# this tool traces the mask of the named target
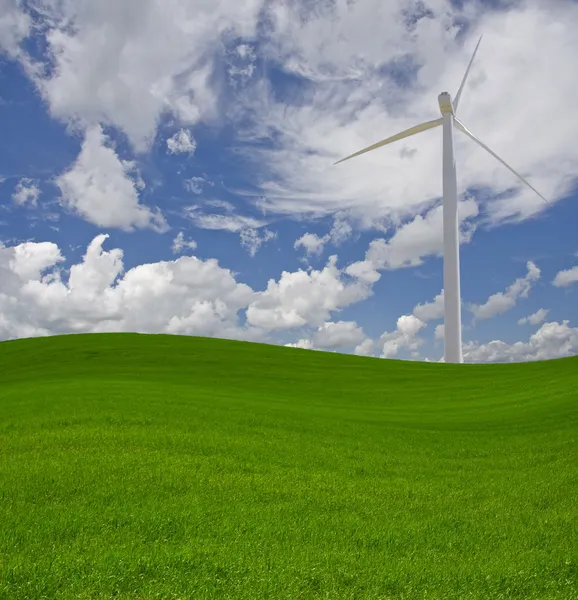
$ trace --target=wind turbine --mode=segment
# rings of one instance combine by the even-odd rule
[[[410,128],[365,148],[335,163],[339,163],[394,142],[442,125],[443,129],[443,238],[444,323],[445,337],[444,362],[449,363],[462,363],[461,308],[459,251],[459,232],[457,182],[453,140],[453,129],[454,125],[492,155],[545,201],[550,204],[533,186],[471,132],[456,116],[460,99],[474,59],[482,38],[480,37],[467,68],[463,79],[453,102],[448,91],[437,96],[442,117],[432,121],[425,122]]]

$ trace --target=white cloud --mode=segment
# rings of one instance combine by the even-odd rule
[[[435,327],[434,334],[434,339],[437,341],[441,341],[445,340],[445,328],[444,324],[439,324]]]
[[[276,238],[277,234],[266,229],[264,231],[262,236],[260,236],[258,230],[251,228],[242,229],[240,233],[241,245],[248,250],[251,257],[254,257],[259,249],[263,244]]]
[[[171,248],[173,253],[178,254],[182,253],[184,249],[196,250],[198,244],[193,240],[186,240],[182,231],[177,234],[178,235],[174,238],[173,243]]]
[[[524,325],[526,324],[537,325],[543,322],[546,318],[549,310],[541,308],[531,315],[525,317],[518,320],[518,325]]]
[[[346,209],[366,227],[419,214],[441,196],[439,128],[335,167],[331,163],[354,150],[418,122],[438,116],[437,95],[441,89],[456,90],[479,32],[485,33],[460,110],[465,123],[554,202],[569,192],[576,178],[578,118],[574,118],[578,84],[573,57],[578,53],[578,7],[572,2],[557,0],[529,0],[493,10],[489,5],[469,4],[462,10],[444,0],[429,0],[427,18],[419,18],[419,3],[408,4],[405,0],[329,3],[315,11],[303,10],[299,3],[221,0],[206,4],[181,0],[125,2],[121,11],[114,0],[65,2],[45,0],[36,24],[39,36],[45,35],[48,51],[38,66],[22,58],[22,64],[40,87],[54,116],[79,125],[111,124],[125,131],[138,151],[147,150],[163,114],[171,114],[180,127],[227,118],[239,133],[236,156],[253,163],[256,172],[249,186],[260,188],[258,203],[270,212],[294,215],[310,213],[322,216]],[[485,203],[484,219],[490,223],[538,214],[546,205],[516,180],[512,174],[470,140],[456,132],[460,192],[476,188]],[[269,81],[255,76],[232,99],[220,94],[226,61],[214,60],[232,40],[243,40],[231,54],[251,64],[258,25],[267,21],[268,31],[257,46],[260,60],[275,63],[284,73],[305,81],[280,99]],[[27,31],[29,24],[17,25],[10,15],[2,32]],[[14,1],[3,0],[7,13],[26,20]],[[400,82],[395,72],[411,73],[415,67],[416,76]],[[536,94],[535,89],[557,89],[557,94]],[[410,254],[410,260],[437,252],[424,248],[424,254]],[[14,47],[25,33],[20,33],[8,44]],[[459,22],[469,25],[458,38]],[[256,149],[255,140],[269,142]],[[558,119],[546,119],[543,115],[559,115]]]
[[[229,54],[227,71],[231,82],[235,86],[239,80],[244,81],[252,77],[255,71],[257,57],[255,52],[251,45],[244,43],[237,45],[234,51]]]
[[[397,356],[400,350],[407,349],[415,356],[423,341],[418,335],[426,324],[414,315],[401,316],[393,333],[385,332],[377,343],[366,337],[355,322],[327,322],[329,315],[366,297],[372,290],[358,282],[345,282],[332,257],[323,271],[283,273],[278,282],[270,281],[266,291],[256,293],[247,285],[237,282],[233,274],[213,259],[204,261],[192,256],[183,256],[175,260],[139,265],[125,272],[123,264],[123,251],[117,248],[107,251],[102,247],[108,236],[99,234],[90,243],[82,260],[70,267],[68,280],[64,279],[61,265],[65,260],[56,244],[49,242],[25,242],[12,247],[0,246],[0,339],[18,338],[76,332],[131,331],[211,336],[258,341],[271,341],[269,331],[299,327],[315,327],[312,339],[302,338],[293,346],[331,350],[355,346],[354,353],[371,356],[375,347],[382,343],[382,357]],[[564,321],[546,323],[525,342],[507,343],[497,340],[484,345],[471,342],[464,345],[464,358],[470,362],[498,362],[540,360],[578,354],[578,330]],[[239,313],[248,308],[247,325],[240,326]]]
[[[367,298],[371,293],[370,286],[358,280],[346,281],[342,273],[336,266],[337,256],[331,256],[326,266],[320,271],[311,269],[307,272],[300,269],[292,273],[283,271],[279,281],[269,280],[266,291],[259,293],[258,297],[247,309],[247,320],[251,325],[269,330],[277,330],[297,328],[307,325],[319,326],[328,319],[331,313]]]
[[[275,239],[277,234],[267,229],[260,235],[258,230],[267,225],[267,221],[235,214],[235,208],[231,203],[220,200],[208,200],[204,204],[224,211],[226,214],[214,213],[205,213],[203,207],[196,205],[186,207],[183,211],[183,216],[193,222],[197,228],[212,230],[223,230],[235,233],[239,233],[241,244],[249,253],[252,258],[263,244]]]
[[[297,342],[293,343],[285,344],[285,346],[314,350],[331,351],[343,351],[344,349],[353,348],[356,354],[369,354],[373,346],[373,341],[366,336],[361,328],[353,321],[341,321],[337,322],[327,322],[322,324],[313,334],[311,338],[300,338]]]
[[[578,282],[578,266],[565,270],[562,270],[557,273],[553,281],[553,285],[557,287],[566,287],[574,283]]]
[[[238,312],[248,306],[255,295],[249,286],[237,282],[229,270],[220,267],[214,258],[204,261],[192,256],[183,256],[175,260],[139,265],[124,273],[121,249],[105,251],[101,247],[108,235],[99,235],[91,242],[81,262],[71,267],[68,281],[63,281],[59,272],[51,269],[63,260],[58,247],[51,243],[28,243],[0,249],[0,339],[75,332],[129,331],[262,339],[263,333],[239,325]]]
[[[28,242],[12,247],[0,247],[0,339],[74,332],[132,331],[227,337],[267,342],[271,331],[301,327],[318,327],[315,339],[319,346],[328,347],[348,341],[352,344],[363,342],[360,330],[352,323],[326,323],[334,312],[366,298],[372,290],[357,281],[345,281],[333,256],[322,271],[283,273],[278,281],[270,280],[265,291],[255,292],[247,285],[237,282],[230,270],[220,267],[215,259],[202,260],[194,256],[182,256],[174,260],[139,265],[125,272],[121,249],[102,250],[108,235],[97,235],[89,245],[82,261],[71,266],[67,282],[58,266],[64,259],[57,244]],[[240,326],[239,313],[246,310],[246,325]]]
[[[317,348],[327,350],[334,350],[360,345],[366,338],[366,336],[361,328],[353,321],[340,321],[338,322],[327,322],[321,325],[315,333],[313,343]]]
[[[299,247],[303,247],[308,255],[320,255],[324,247],[327,240],[327,236],[321,237],[315,234],[311,233],[306,233],[294,242],[294,249],[298,249]]]
[[[441,204],[427,212],[425,216],[418,215],[410,222],[405,224],[396,230],[393,236],[387,241],[383,239],[374,240],[370,245],[366,258],[379,268],[395,269],[396,268],[422,265],[424,257],[431,255],[441,256],[443,252],[443,210]],[[461,224],[478,214],[478,204],[471,198],[459,203],[459,216]],[[471,230],[462,228],[461,237],[462,243],[469,241]]]
[[[31,280],[40,279],[45,271],[49,268],[64,260],[58,248],[55,244],[48,242],[25,242],[13,247],[6,248],[0,244],[0,267],[11,272],[7,277],[7,281],[10,281],[12,274],[16,275],[21,281],[25,282]]]
[[[430,208],[440,194],[440,130],[432,131],[333,168],[331,161],[402,128],[438,115],[436,96],[441,89],[456,90],[479,31],[485,34],[460,111],[464,122],[553,201],[563,196],[573,183],[578,152],[578,118],[574,110],[578,87],[574,58],[578,51],[578,6],[570,2],[529,0],[492,11],[488,6],[468,5],[464,43],[451,22],[457,11],[444,0],[428,1],[429,17],[417,20],[411,33],[401,23],[408,4],[403,0],[327,3],[314,11],[302,10],[300,3],[269,2],[267,15],[260,0],[219,0],[205,5],[179,0],[128,2],[78,0],[74,2],[45,0],[32,3],[44,13],[37,35],[47,35],[48,51],[45,74],[20,60],[42,90],[53,115],[76,125],[113,124],[126,132],[137,151],[146,150],[164,113],[172,113],[179,127],[218,117],[221,105],[234,125],[253,120],[253,126],[238,131],[251,145],[264,209],[296,216],[310,213],[321,216],[346,209],[365,227],[385,227],[409,219],[390,239],[374,240],[364,260],[349,266],[346,273],[357,278],[356,284],[368,291],[382,270],[414,265],[441,251],[440,208]],[[164,227],[163,219],[138,203],[138,184],[130,179],[131,163],[124,162],[102,141],[95,145],[108,151],[113,170],[76,166],[64,176],[63,202],[92,222],[108,227]],[[528,217],[543,211],[542,201],[519,185],[511,174],[474,144],[456,132],[456,142],[460,191],[478,187],[483,217],[491,224],[517,216]],[[264,60],[273,60],[285,73],[306,79],[307,92],[276,98],[267,82],[257,78],[229,103],[219,96],[219,77],[213,77],[213,59],[227,39],[252,39],[263,16],[271,28],[262,44]],[[30,24],[15,0],[0,0],[0,47],[15,56]],[[232,215],[195,215],[191,221],[202,227],[240,232],[265,226],[265,221]],[[416,67],[418,80],[397,84],[391,68],[399,57],[407,56]],[[489,313],[503,312],[512,300],[505,292],[478,308]],[[460,206],[461,216],[469,210],[470,225],[464,236],[472,236],[479,204],[470,199]],[[556,282],[566,286],[569,275],[557,274]],[[257,133],[267,142],[255,153]],[[538,89],[556,89],[556,94],[538,94]],[[240,59],[252,53],[237,46]],[[336,280],[346,281],[341,270]]]
[[[38,199],[40,194],[40,190],[30,178],[22,178],[18,183],[12,196],[13,201],[18,205],[21,206],[28,204],[36,208]]]
[[[569,321],[565,320],[561,323],[551,322],[543,324],[538,331],[531,336],[527,342],[517,342],[509,344],[499,340],[480,345],[473,342],[464,345],[464,361],[469,362],[519,362],[554,359],[578,354],[578,328],[569,327]]]
[[[344,270],[347,274],[360,280],[368,284],[372,284],[378,281],[381,276],[377,271],[372,263],[368,259],[363,261],[359,261],[351,264]]]
[[[422,264],[425,257],[433,255],[441,256],[443,252],[443,233],[442,206],[438,205],[428,211],[424,217],[418,215],[411,221],[400,226],[388,240],[381,238],[372,241],[369,246],[364,261],[360,261],[349,266],[347,272],[351,274],[357,273],[361,270],[365,271],[370,278],[379,278],[378,271],[385,269],[394,269],[418,266]],[[462,225],[461,238],[462,243],[470,241],[473,230],[471,226],[466,226],[466,221],[478,215],[478,207],[476,202],[471,198],[460,203],[459,216]]]
[[[426,326],[426,323],[413,315],[404,315],[398,318],[397,323],[396,330],[390,333],[386,332],[380,337],[380,343],[383,344],[381,358],[392,358],[398,355],[399,351],[403,349],[408,349],[415,352],[425,341],[417,336],[420,330]]]
[[[442,290],[439,294],[435,296],[433,302],[429,303],[419,304],[414,307],[413,312],[414,316],[425,322],[427,322],[443,318],[444,314],[444,291]]]
[[[526,298],[531,290],[533,283],[539,279],[541,274],[540,270],[532,261],[528,261],[527,266],[528,271],[525,277],[516,279],[514,283],[509,286],[505,292],[499,292],[490,296],[486,302],[480,305],[470,304],[468,308],[478,320],[488,319],[506,312],[515,306],[519,298]]]
[[[314,350],[313,344],[312,344],[311,340],[302,338],[304,339],[300,339],[295,343],[288,343],[283,346],[287,347],[290,347],[303,349]]]
[[[29,35],[31,25],[31,19],[21,8],[21,3],[17,0],[0,0],[0,50],[12,57],[17,57],[20,53],[19,43]]]
[[[209,183],[204,178],[200,177],[191,177],[193,178],[186,179],[183,184],[186,190],[198,195],[202,193],[203,189],[202,188],[202,183]]]
[[[352,226],[339,214],[334,220],[332,228],[330,232],[322,237],[312,233],[306,233],[294,242],[295,250],[302,246],[305,250],[307,256],[320,255],[323,251],[326,244],[330,242],[337,246],[346,240],[352,234]]]
[[[354,354],[360,356],[373,356],[375,345],[375,341],[369,338],[364,339],[354,350]]]
[[[553,202],[568,194],[576,177],[578,122],[574,111],[578,82],[573,58],[578,52],[575,30],[578,23],[578,6],[572,2],[532,0],[492,9],[487,5],[467,5],[465,15],[443,0],[428,1],[428,17],[417,20],[410,33],[401,23],[415,8],[400,0],[386,2],[370,1],[363,3],[332,3],[304,15],[298,6],[273,4],[272,19],[275,35],[269,37],[270,52],[286,72],[307,79],[308,89],[291,104],[277,100],[272,89],[263,84],[242,99],[255,114],[254,128],[245,135],[251,142],[267,135],[276,139],[276,149],[247,147],[246,156],[261,171],[266,208],[291,215],[311,211],[321,216],[345,208],[374,223],[395,214],[413,215],[441,195],[441,130],[435,129],[337,166],[332,163],[358,149],[419,122],[438,117],[437,94],[445,88],[455,93],[480,32],[485,34],[460,108],[461,118],[481,138]],[[477,188],[481,198],[503,196],[486,203],[484,219],[491,223],[539,214],[547,205],[472,141],[456,131],[459,192]],[[417,70],[416,80],[398,82],[390,69],[405,60]],[[470,25],[459,38],[455,17]],[[536,94],[535,89],[557,89],[557,94]],[[543,115],[559,115],[558,119],[545,119]],[[518,32],[514,40],[508,32]]]
[[[37,17],[38,34],[46,36],[47,52],[41,59],[41,67],[53,64],[55,68],[28,68],[48,102],[52,115],[58,118],[90,125],[100,122],[116,126],[124,131],[138,151],[145,151],[153,139],[161,114],[171,112],[181,123],[190,125],[217,117],[218,89],[212,80],[213,68],[212,57],[221,50],[223,36],[244,38],[255,35],[262,0],[218,0],[207,4],[182,0],[152,0],[124,1],[121,7],[115,0],[62,2],[58,0],[45,0],[39,5],[41,18]]]
[[[221,209],[230,214],[234,213],[235,209],[235,205],[229,202],[222,200],[209,199],[204,201],[204,204],[216,208]],[[212,183],[209,185],[213,185]]]
[[[62,193],[61,204],[86,220],[100,227],[114,227],[129,231],[135,228],[149,228],[159,231],[165,231],[167,226],[160,212],[154,212],[139,203],[138,189],[144,185],[138,176],[130,178],[135,169],[134,162],[120,160],[114,149],[106,145],[107,140],[100,126],[87,129],[79,156],[71,168],[55,180]]]
[[[329,239],[333,244],[338,245],[342,243],[348,239],[351,235],[353,230],[352,227],[348,221],[340,215],[337,215],[334,220],[332,228],[329,234]]]
[[[234,214],[204,214],[201,207],[196,205],[185,208],[183,212],[184,216],[193,222],[195,226],[202,229],[215,230],[224,230],[236,233],[246,229],[257,229],[267,224],[266,221]]]
[[[167,141],[167,147],[170,154],[184,153],[193,154],[196,149],[196,143],[189,130],[181,129],[170,138]]]

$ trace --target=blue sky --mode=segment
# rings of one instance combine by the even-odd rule
[[[502,3],[380,0],[351,3],[296,3],[226,0],[209,4],[194,0],[73,2],[0,0],[0,335],[0,339],[90,331],[134,331],[216,336],[375,356],[437,361],[442,357],[441,132],[438,128],[334,167],[334,161],[380,139],[438,115],[437,94],[445,89],[455,94],[479,35],[484,34],[460,107],[460,119],[549,199],[551,208],[463,134],[455,133],[463,241],[461,247],[464,355],[467,361],[522,361],[578,354],[578,123],[574,108],[578,99],[577,41],[578,6],[564,1]]]

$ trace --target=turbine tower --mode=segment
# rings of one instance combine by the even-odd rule
[[[456,114],[462,93],[474,59],[482,38],[480,37],[469,63],[459,89],[453,102],[448,91],[437,96],[442,117],[438,119],[417,125],[365,148],[335,163],[337,164],[383,146],[441,125],[443,132],[443,233],[444,327],[445,337],[444,362],[449,363],[462,363],[461,311],[458,204],[456,166],[454,157],[453,130],[454,126],[473,140],[499,161],[548,204],[547,200],[517,172],[480,140],[457,118]]]

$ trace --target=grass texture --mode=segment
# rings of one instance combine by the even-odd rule
[[[0,600],[183,600],[187,599],[380,600],[578,599],[578,358],[510,365],[450,365],[374,359],[248,343],[167,335],[91,334],[0,342]]]

